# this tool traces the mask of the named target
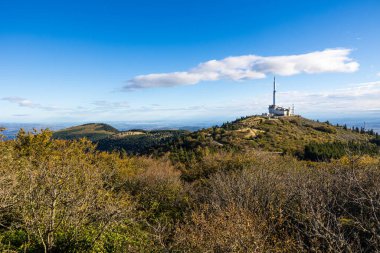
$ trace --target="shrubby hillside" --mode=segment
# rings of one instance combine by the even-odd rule
[[[170,142],[163,145],[159,148],[168,152],[174,161],[188,162],[191,165],[193,160],[210,152],[214,152],[219,150],[247,152],[252,150],[291,155],[302,159],[316,161],[322,161],[340,158],[348,153],[355,154],[362,154],[375,155],[379,154],[379,136],[371,130],[357,129],[349,129],[345,126],[334,126],[327,122],[319,122],[296,116],[291,117],[269,118],[257,116],[245,117],[232,122],[228,122],[222,125],[204,129],[181,136]]]
[[[295,155],[301,158],[312,160],[339,158],[350,149],[367,154],[376,154],[380,139],[372,130],[356,129],[349,129],[345,126],[334,126],[327,122],[320,122],[307,119],[299,116],[272,118],[257,116],[251,116],[242,118],[232,122],[228,122],[221,125],[192,132],[180,130],[157,130],[153,131],[135,130],[120,132],[110,126],[103,124],[87,124],[54,132],[53,138],[71,140],[85,137],[98,144],[98,149],[104,151],[124,151],[129,154],[162,155],[166,153],[182,156],[183,153],[196,153],[196,156],[205,152],[219,150],[238,150],[242,151],[255,150]],[[326,152],[331,152],[325,155],[320,153]],[[311,153],[315,151],[319,154]]]
[[[316,122],[297,117],[270,120],[260,117],[241,118],[232,123],[191,133],[184,133],[149,147],[154,152],[147,156],[132,156],[118,148],[101,151],[95,143],[86,139],[64,140],[53,138],[53,133],[47,131],[28,133],[20,131],[16,140],[0,141],[0,251],[7,252],[376,252],[380,251],[380,159],[377,146],[379,138],[374,132]],[[98,146],[101,140],[143,136],[151,133],[136,130],[129,133],[118,132],[98,140]]]

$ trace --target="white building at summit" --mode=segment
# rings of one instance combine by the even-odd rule
[[[269,115],[276,116],[290,116],[294,115],[294,107],[292,108],[287,108],[276,105],[276,81],[274,77],[273,88],[273,104],[268,106],[269,114]]]

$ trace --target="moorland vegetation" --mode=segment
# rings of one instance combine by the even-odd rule
[[[235,122],[191,133],[182,134],[165,143],[154,146],[153,153],[143,156],[131,155],[121,150],[100,151],[96,143],[86,139],[60,140],[52,137],[53,133],[47,130],[28,133],[21,130],[15,140],[0,141],[0,251],[9,252],[376,252],[380,250],[380,158],[378,154],[378,137],[375,133],[296,118],[268,121],[255,118],[241,118]],[[287,131],[277,130],[286,127]]]

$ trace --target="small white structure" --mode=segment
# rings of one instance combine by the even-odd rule
[[[276,105],[276,81],[274,76],[273,91],[273,104],[268,106],[269,114],[269,115],[276,116],[290,116],[294,115],[294,105],[293,108],[287,108],[279,106]]]

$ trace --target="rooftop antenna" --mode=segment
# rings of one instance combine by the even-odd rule
[[[276,80],[274,75],[273,89],[273,106],[275,106],[276,102],[275,95],[276,97]]]

